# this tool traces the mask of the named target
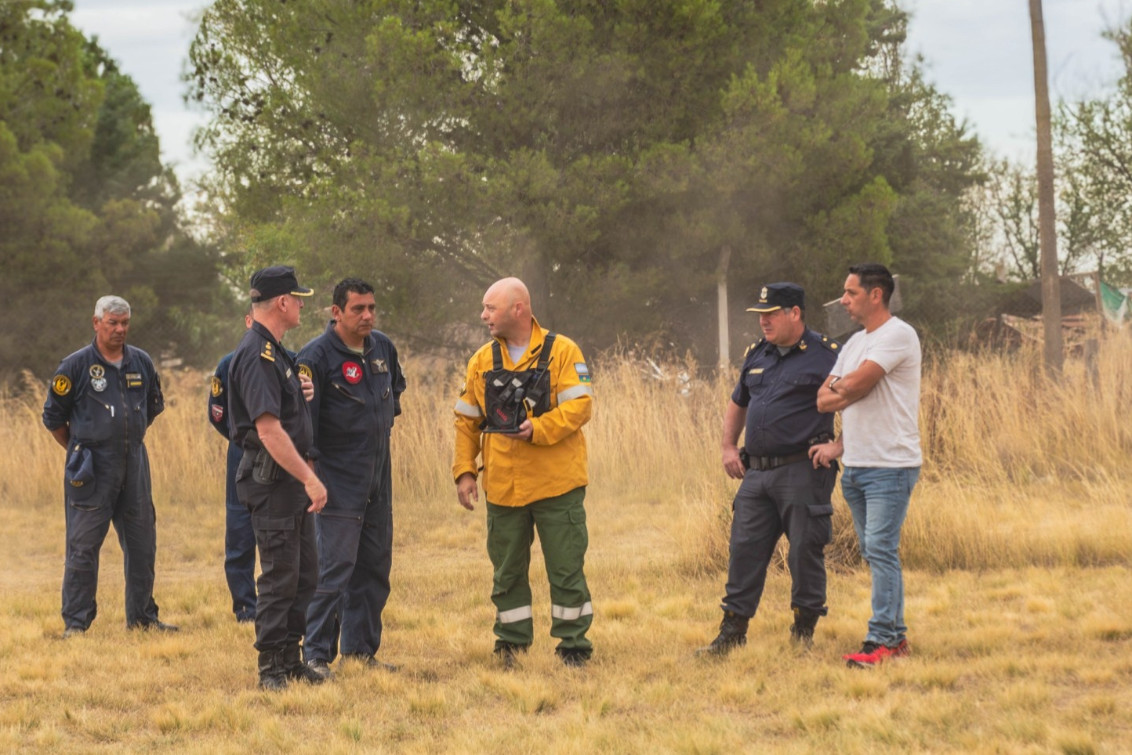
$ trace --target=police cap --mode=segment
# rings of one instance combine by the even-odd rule
[[[299,286],[294,267],[278,265],[261,269],[253,274],[250,281],[250,293],[252,302],[259,302],[266,301],[284,294],[290,294],[298,296],[309,296],[313,293],[312,289]]]
[[[780,309],[789,309],[796,306],[804,310],[804,290],[796,284],[787,282],[780,282],[766,285],[762,287],[757,303],[752,307],[747,309],[748,312],[768,313]]]

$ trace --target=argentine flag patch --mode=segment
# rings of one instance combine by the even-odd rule
[[[580,383],[591,383],[591,377],[587,365],[583,362],[579,362],[574,364],[575,369]]]

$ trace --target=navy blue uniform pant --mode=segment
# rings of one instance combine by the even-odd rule
[[[158,608],[152,596],[156,547],[155,512],[152,500],[148,457],[144,445],[117,452],[109,444],[92,448],[96,479],[94,491],[81,500],[69,492],[65,497],[66,556],[62,595],[62,617],[66,627],[87,630],[97,615],[96,598],[100,550],[112,522],[123,553],[125,580],[125,612],[127,626],[147,625],[158,621]]]
[[[224,566],[227,583],[232,599],[232,609],[238,620],[251,620],[255,618],[256,607],[255,566],[255,552],[256,540],[249,510],[240,501],[237,494],[235,476],[244,451],[237,445],[229,442],[226,466],[226,504],[225,557]]]
[[[237,482],[238,495],[249,511],[260,555],[261,573],[257,582],[258,591],[255,647],[262,652],[278,651],[299,643],[304,635],[306,611],[317,581],[317,559],[313,520],[306,510],[310,504],[302,483],[282,471],[282,479],[264,485],[249,477]]]
[[[378,457],[378,469],[368,498],[363,509],[328,506],[316,516],[319,556],[319,582],[308,612],[304,653],[307,660],[317,659],[333,661],[340,650],[343,655],[373,656],[380,648],[382,631],[382,613],[389,596],[393,533],[390,457],[388,445]]]
[[[745,617],[752,617],[758,608],[764,588],[768,567],[780,537],[785,534],[789,543],[787,562],[792,579],[791,606],[822,615],[826,614],[826,575],[823,550],[832,538],[832,511],[831,497],[837,474],[836,466],[814,469],[809,459],[770,470],[747,470],[734,500],[730,544],[730,560],[723,608]]]

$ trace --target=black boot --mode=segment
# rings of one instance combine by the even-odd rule
[[[504,670],[513,670],[518,664],[518,653],[526,654],[529,646],[498,640],[497,639],[493,653],[499,660]]]
[[[592,654],[592,650],[583,648],[563,648],[559,647],[554,651],[564,665],[568,667],[577,668],[585,666],[591,658]]]
[[[289,679],[306,682],[312,684],[322,684],[328,677],[322,675],[302,661],[300,647],[297,642],[284,648],[282,659],[286,675]]]
[[[798,607],[793,607],[794,622],[790,628],[790,633],[792,641],[807,649],[813,645],[813,637],[816,624],[821,614]]]
[[[283,663],[283,650],[271,650],[269,651],[260,651],[258,664],[260,688],[270,691],[277,691],[285,689],[288,684],[286,669]]]
[[[709,645],[697,650],[696,655],[725,656],[734,649],[746,645],[746,634],[749,622],[749,617],[741,616],[733,612],[724,610],[719,632],[717,636]]]

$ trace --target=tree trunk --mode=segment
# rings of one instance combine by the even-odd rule
[[[1047,374],[1060,375],[1063,358],[1059,276],[1056,237],[1056,216],[1054,193],[1054,170],[1052,152],[1051,111],[1048,88],[1048,80],[1044,26],[1041,0],[1029,0],[1033,49],[1037,147],[1037,165],[1043,321],[1044,329],[1044,360]]]
[[[539,321],[541,326],[552,330],[556,329],[557,302],[552,300],[550,278],[547,262],[537,246],[523,235],[521,242],[522,246],[518,271],[509,275],[518,275],[527,287],[531,298],[532,313]]]

